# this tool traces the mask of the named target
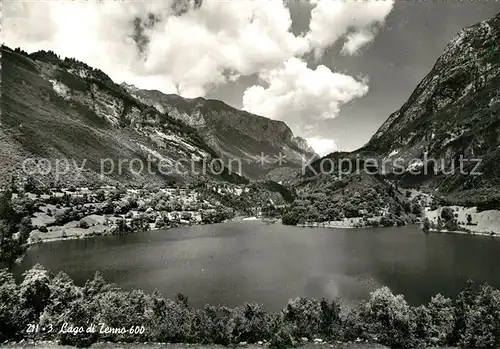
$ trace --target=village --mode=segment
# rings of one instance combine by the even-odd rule
[[[182,186],[160,188],[145,186],[141,188],[106,186],[95,188],[84,187],[80,188],[69,187],[63,188],[54,187],[42,190],[28,186],[23,190],[12,190],[12,201],[15,207],[29,206],[28,211],[33,211],[28,224],[30,232],[26,243],[30,244],[67,239],[74,239],[105,235],[126,235],[134,232],[173,228],[174,227],[225,222],[232,219],[247,217],[262,217],[262,205],[250,205],[253,190],[249,187],[222,183],[207,184],[194,187]],[[273,200],[269,198],[268,203],[273,204]]]

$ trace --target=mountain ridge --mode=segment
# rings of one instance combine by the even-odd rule
[[[62,59],[52,51],[39,51],[29,54],[21,50],[2,46],[2,84],[5,88],[2,97],[3,120],[0,128],[2,148],[10,151],[0,154],[2,164],[6,164],[4,171],[11,175],[22,172],[19,167],[23,160],[32,157],[39,161],[45,157],[52,159],[76,159],[80,162],[87,160],[86,174],[82,175],[94,181],[98,179],[99,161],[110,156],[115,160],[139,158],[145,161],[152,157],[156,165],[161,159],[171,164],[181,160],[196,158],[194,167],[198,170],[202,161],[221,159],[225,172],[214,177],[239,183],[248,183],[247,177],[257,180],[265,179],[266,175],[274,170],[284,170],[278,164],[272,163],[261,166],[255,161],[262,151],[278,152],[295,146],[295,158],[288,175],[299,166],[299,155],[309,155],[310,148],[300,149],[300,138],[297,142],[289,128],[284,122],[253,115],[261,121],[255,127],[253,137],[247,137],[250,147],[244,147],[234,139],[220,141],[220,133],[201,132],[192,120],[196,119],[196,110],[190,111],[191,120],[173,115],[157,107],[159,103],[147,103],[130,93],[130,84],[126,88],[117,84],[103,72],[73,58]],[[232,133],[235,129],[230,118],[236,114],[239,119],[252,114],[234,109],[222,102],[214,100],[202,111],[213,114],[210,110],[214,103],[221,105],[233,113],[216,124],[219,129],[229,128]],[[130,170],[115,176],[114,181],[162,181],[166,178],[161,174],[133,176]],[[241,149],[245,156],[242,168],[230,169],[224,151],[236,157]],[[185,103],[186,99],[172,94],[168,100],[176,99]],[[278,129],[284,132],[271,138],[272,132]],[[74,171],[68,171],[67,181],[76,175]],[[263,133],[268,139],[256,138]],[[267,123],[277,126],[264,128]],[[203,97],[194,101],[206,101]],[[136,94],[142,90],[134,89]],[[166,176],[169,182],[172,176]]]
[[[422,168],[428,168],[424,156],[428,159],[439,160],[437,168],[432,168],[432,174],[437,175],[429,181],[424,177],[418,179],[418,184],[429,184],[431,188],[452,195],[456,192],[499,186],[499,177],[489,168],[500,159],[498,151],[500,127],[500,93],[498,89],[500,85],[500,13],[491,18],[461,30],[457,34],[448,44],[432,69],[418,85],[406,103],[397,111],[390,116],[361,151],[369,151],[376,152],[386,159],[400,157],[407,161],[420,158]],[[460,158],[480,160],[479,172],[484,172],[482,176],[460,176],[456,174],[446,177],[441,174],[458,166]],[[463,166],[467,170],[471,170],[472,163]],[[401,184],[407,184],[406,178],[401,178]]]
[[[500,91],[500,13],[488,19],[459,31],[447,45],[431,70],[420,82],[402,107],[390,115],[364,147],[351,152],[335,152],[314,161],[293,181],[299,195],[299,201],[293,205],[286,219],[291,224],[313,222],[322,222],[355,217],[364,217],[362,224],[378,224],[380,217],[387,217],[387,225],[412,223],[423,207],[430,203],[421,193],[415,197],[410,190],[417,189],[447,205],[479,206],[483,209],[500,209]],[[334,206],[324,197],[324,193],[336,199]],[[407,190],[406,194],[400,193],[403,188]],[[367,197],[371,198],[369,203],[365,202]]]
[[[143,90],[127,84],[121,84],[141,101],[184,122],[198,131],[205,141],[219,153],[230,159],[243,159],[243,165],[247,162],[255,162],[261,154],[278,157],[281,153],[287,160],[287,165],[293,169],[299,169],[302,165],[302,157],[309,159],[317,155],[303,138],[295,136],[290,128],[284,121],[271,119],[235,108],[222,101],[213,99],[206,99],[202,97],[192,98],[186,98],[173,94],[165,94],[156,90]],[[246,168],[247,172],[251,178],[257,178],[272,171],[272,166],[260,166],[263,168]]]

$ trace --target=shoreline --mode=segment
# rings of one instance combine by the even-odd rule
[[[443,207],[440,207],[434,210],[426,209],[423,213],[423,219],[428,219],[431,224],[430,230],[434,233],[446,233],[455,234],[474,235],[485,236],[500,237],[500,210],[492,210],[478,211],[476,207],[452,206],[446,206],[452,211],[454,218],[458,224],[460,230],[449,231],[445,229],[438,230],[436,228],[438,221],[442,213]],[[466,224],[468,222],[474,224]],[[435,227],[431,227],[433,223]]]
[[[483,232],[469,231],[451,230],[453,231],[442,229],[444,230],[431,229],[430,228],[429,233],[438,234],[443,234],[441,233],[448,234],[469,235],[484,236],[489,237],[500,238],[500,234],[493,232]]]
[[[94,238],[98,238],[106,236],[114,236],[111,232],[108,231],[100,233],[93,233],[67,236],[67,237],[59,236],[61,237],[54,237],[43,239],[38,240],[40,241],[30,241],[27,243],[28,249],[32,246],[47,243],[70,240],[81,240]],[[262,221],[262,218],[254,216],[238,216],[233,218],[225,220],[221,222],[213,223],[200,223],[202,222],[187,224],[183,224],[173,227],[152,228],[148,231],[170,230],[170,229],[186,227],[195,226],[209,225],[216,224],[224,224],[232,222],[247,221]],[[140,234],[147,231],[138,231],[129,235]]]
[[[356,224],[360,224],[362,221],[362,217],[358,217],[354,218],[347,218],[343,220],[336,221],[318,222],[311,222],[294,225],[298,227],[315,228],[323,228],[344,229],[371,228],[368,226],[356,226]]]
[[[377,226],[362,224],[365,222],[362,217],[358,217],[354,218],[347,218],[341,221],[314,222],[298,224],[294,225],[298,227],[313,228],[318,228],[341,229],[359,229],[382,228],[387,228],[398,227],[395,225],[391,227]],[[417,225],[420,223],[410,223],[412,224],[407,224],[402,227]],[[380,218],[379,216],[374,218]]]
[[[68,237],[55,237],[43,239],[36,241],[31,241],[26,244],[28,249],[35,245],[46,243],[50,243],[69,240],[79,240],[104,237],[105,236],[114,236],[111,232],[107,231],[103,233],[94,233],[66,236]],[[294,227],[307,228],[347,229],[364,229],[377,228],[372,226],[356,226],[352,223],[345,224],[343,221],[331,221],[333,222],[319,223],[319,222],[298,224]],[[234,222],[256,221],[267,222],[265,218],[253,216],[238,216],[218,223],[200,223],[183,224],[173,227],[152,228],[148,231],[170,230],[170,229],[204,225],[223,224]],[[452,234],[500,238],[500,234],[493,232],[465,231],[455,230],[457,231],[430,229],[427,233],[440,234]],[[282,223],[280,218],[275,219],[270,219],[272,223]],[[403,227],[417,226],[417,224],[408,224]],[[139,234],[147,231],[139,231],[132,234]]]
[[[338,229],[358,229],[371,228],[366,226],[361,227],[349,226],[345,226],[337,225],[339,226],[331,225],[324,225],[316,224],[318,225],[310,224],[297,224],[296,227],[307,228],[319,228]]]

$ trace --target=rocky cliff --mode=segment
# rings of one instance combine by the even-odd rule
[[[408,200],[412,196],[410,191],[405,193],[401,188],[418,189],[441,199],[444,203],[500,209],[500,13],[496,16],[460,31],[446,47],[431,70],[418,85],[405,104],[390,116],[366,145],[360,149],[349,153],[332,153],[313,162],[295,181],[295,186],[302,199],[292,210],[291,222],[312,220],[321,221],[336,219],[363,214],[367,212],[372,216],[404,211],[410,214],[419,214],[418,202]],[[340,204],[333,207],[319,194],[329,192]],[[377,189],[372,195],[367,209],[366,193],[369,187]],[[357,195],[359,200],[352,202]],[[345,210],[346,202],[350,207]]]
[[[283,177],[301,165],[301,156],[308,157],[313,153],[305,141],[294,137],[287,124],[237,110],[219,101],[200,98],[187,99],[174,95],[165,95],[157,91],[141,91],[128,85],[118,86],[103,72],[74,59],[62,59],[52,52],[42,51],[29,54],[19,49],[14,50],[2,45],[2,119],[0,129],[2,176],[4,182],[13,175],[36,171],[39,178],[46,177],[46,181],[63,180],[138,182],[185,180],[206,175],[233,182],[249,182],[246,178],[261,179],[274,170],[284,171]],[[56,166],[63,167],[57,179],[54,175]],[[262,154],[268,156],[265,162],[257,161]],[[284,160],[280,163],[275,159],[281,152]]]
[[[314,151],[305,140],[299,137],[295,137],[289,127],[282,121],[275,120],[236,109],[221,101],[201,98],[189,99],[171,94],[164,94],[158,91],[141,90],[125,83],[124,87],[134,96],[143,102],[158,109],[196,129],[205,141],[209,145],[228,161],[235,159],[241,160],[244,174],[252,178],[260,178],[267,175],[272,176],[278,172],[293,173],[302,166],[302,158],[309,159],[315,155]],[[266,161],[262,161],[262,155],[267,156]],[[282,161],[279,161],[280,153]]]
[[[60,59],[55,53],[42,51],[30,54],[2,46],[2,82],[3,86],[0,163],[2,167],[2,181],[10,180],[11,175],[25,176],[31,174],[42,182],[57,181],[86,183],[95,181],[129,183],[159,182],[187,180],[198,175],[238,182],[248,181],[237,173],[230,173],[215,161],[219,155],[200,136],[194,128],[136,99],[120,86],[115,84],[105,73],[73,59]],[[214,163],[213,170],[201,172],[203,165]]]
[[[443,193],[455,195],[461,192],[474,192],[488,190],[499,185],[500,131],[500,13],[492,18],[460,31],[447,46],[428,75],[422,80],[405,104],[388,118],[365,147],[357,153],[375,153],[390,162],[400,159],[407,169],[421,168],[422,172],[412,176],[407,174],[400,178],[403,184],[414,185],[427,185]],[[461,171],[460,158],[465,170]]]

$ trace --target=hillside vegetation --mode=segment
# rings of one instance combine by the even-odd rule
[[[289,212],[287,221],[291,224],[308,222],[325,222],[357,216],[357,225],[395,225],[414,222],[425,208],[430,209],[429,197],[436,205],[477,207],[477,211],[500,210],[500,136],[500,13],[496,16],[460,31],[447,46],[428,75],[419,84],[404,105],[390,116],[365,146],[353,152],[336,152],[314,161],[293,180],[300,197]],[[406,190],[419,190],[419,197],[405,195]],[[357,165],[348,166],[350,162]]]
[[[41,51],[28,54],[21,50],[2,46],[2,122],[0,126],[0,147],[9,151],[0,153],[2,181],[8,181],[12,174],[24,175],[23,161],[27,159],[38,161],[68,160],[70,169],[56,179],[65,184],[84,185],[94,182],[142,184],[146,182],[183,181],[198,176],[203,163],[218,159],[224,164],[222,173],[207,173],[209,177],[235,183],[248,183],[248,178],[263,179],[267,173],[279,168],[284,172],[284,176],[300,167],[301,155],[310,158],[314,153],[304,140],[294,137],[287,124],[237,110],[219,101],[199,99],[190,101],[174,95],[164,95],[157,91],[141,91],[126,85],[117,85],[103,72],[73,58],[62,59],[52,51]],[[146,163],[150,158],[152,163],[153,173],[135,173],[126,162],[139,161]],[[120,160],[126,164],[121,172],[102,175],[102,159],[118,164]],[[272,160],[262,164],[257,161],[263,152],[270,159],[282,153],[287,159],[286,165]],[[162,163],[169,165],[179,164],[181,171],[166,174],[158,170]],[[40,180],[47,182],[55,180],[53,171],[46,174],[39,174]],[[78,175],[78,167],[84,167],[84,172]],[[192,160],[193,165],[185,164]]]
[[[18,284],[7,270],[0,270],[0,340],[54,340],[65,345],[88,346],[96,342],[123,342],[132,343],[155,342],[212,344],[267,343],[276,348],[284,348],[311,341],[317,343],[341,341],[346,342],[352,341],[378,343],[394,348],[416,348],[430,346],[458,345],[464,348],[494,348],[500,346],[500,291],[486,285],[479,286],[471,283],[453,300],[437,295],[430,300],[428,305],[410,306],[402,295],[395,295],[386,287],[374,291],[368,299],[355,308],[344,308],[339,300],[334,301],[300,298],[292,299],[280,313],[267,313],[261,305],[250,303],[234,308],[207,305],[204,309],[190,308],[187,297],[180,294],[173,300],[165,298],[158,292],[147,294],[139,290],[126,291],[106,282],[99,273],[79,287],[64,272],[54,275],[39,265],[25,272],[23,280]],[[93,323],[94,329],[86,331]]]

